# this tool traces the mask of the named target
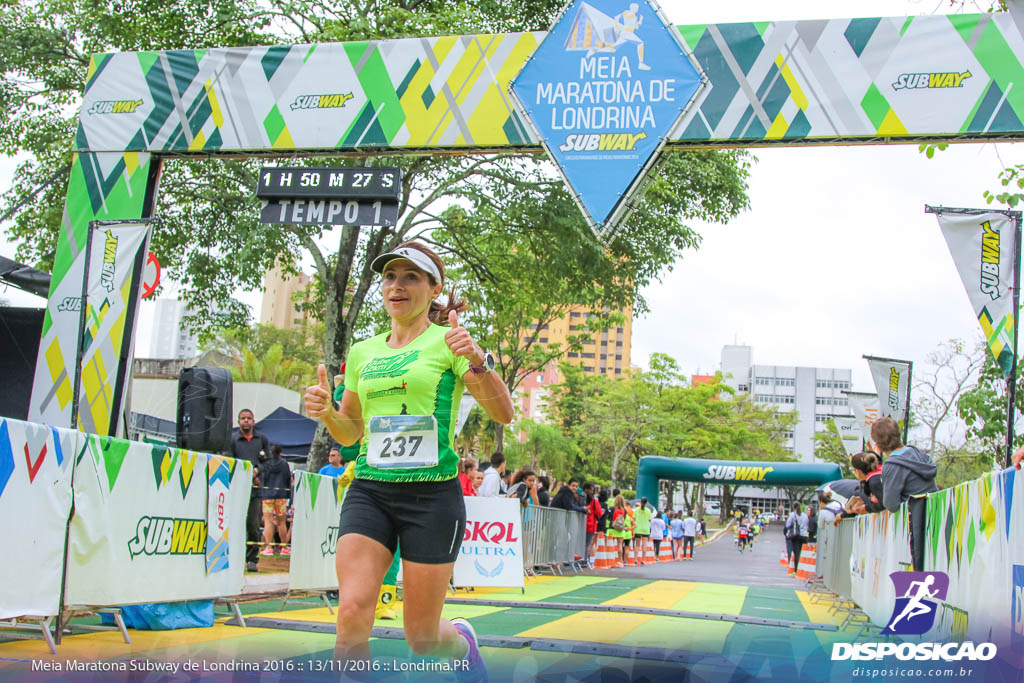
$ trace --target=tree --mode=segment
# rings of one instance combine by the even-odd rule
[[[954,420],[958,420],[957,403],[962,395],[974,385],[988,351],[984,343],[978,343],[972,351],[968,351],[964,341],[957,339],[952,339],[942,344],[927,356],[929,365],[921,369],[915,377],[914,390],[915,399],[913,416],[928,429],[928,451],[934,458],[947,451],[954,451],[963,446],[963,439],[958,436],[962,425],[955,425],[940,437],[940,429]]]
[[[843,444],[842,438],[833,418],[826,420],[826,430],[815,433],[813,437],[814,445],[814,456],[819,459],[839,465],[842,471],[842,478],[854,478],[849,456]]]
[[[516,439],[510,440],[504,452],[511,466],[518,468],[528,464],[534,471],[541,471],[551,474],[560,480],[566,480],[574,474],[570,466],[579,458],[579,446],[574,440],[566,436],[554,425],[540,423],[527,418],[516,424],[514,431],[523,431],[527,439],[522,442]]]
[[[235,364],[231,369],[233,380],[237,382],[253,382],[277,385],[300,392],[315,381],[315,367],[309,364],[284,358],[283,347],[279,344],[272,344],[263,356],[258,357],[248,348],[244,349],[240,358],[236,358]]]
[[[977,384],[971,389],[962,392],[957,405],[958,414],[965,424],[968,439],[974,440],[977,446],[971,449],[986,457],[995,457],[1000,464],[1005,461],[1007,413],[1007,382],[1003,377],[1002,372],[992,359],[991,354],[986,352],[984,364],[980,372]],[[1018,386],[1015,396],[1015,423],[1018,427],[1024,405],[1024,394]],[[1019,432],[1014,434],[1012,445],[1013,450],[1020,448],[1024,440]],[[1018,361],[1017,378],[1021,378],[1024,371],[1024,362]]]
[[[324,322],[323,359],[337,368],[353,342],[381,330],[386,321],[375,301],[375,280],[368,266],[374,257],[415,236],[441,243],[453,266],[484,281],[491,290],[479,289],[479,315],[466,321],[482,340],[505,356],[500,370],[507,386],[513,386],[545,356],[511,343],[505,324],[525,305],[533,321],[554,313],[570,283],[579,289],[571,303],[617,308],[630,304],[643,313],[642,288],[671,265],[681,250],[697,245],[697,235],[682,223],[688,219],[726,221],[747,206],[746,180],[749,158],[743,151],[698,151],[668,155],[640,206],[615,243],[606,250],[594,241],[550,165],[522,155],[491,155],[387,157],[386,163],[403,167],[401,218],[397,226],[373,229],[346,225],[327,247],[322,226],[259,225],[257,200],[252,196],[258,162],[250,160],[179,160],[165,163],[157,210],[164,222],[151,241],[169,279],[182,283],[183,296],[197,313],[187,324],[209,336],[217,327],[247,325],[248,310],[232,296],[240,289],[260,288],[263,274],[280,260],[288,264],[312,259],[324,309],[314,312]],[[546,28],[560,4],[547,0],[512,3],[411,0],[329,6],[313,0],[225,3],[221,0],[180,0],[170,5],[113,8],[96,0],[43,0],[2,13],[4,74],[0,89],[11,103],[9,119],[0,126],[0,150],[7,153],[28,152],[32,158],[18,169],[15,186],[4,198],[7,209],[69,160],[75,110],[90,52],[349,40]],[[55,182],[17,214],[13,232],[21,259],[47,269],[52,265],[67,180]],[[512,272],[513,262],[490,261],[504,247],[529,266],[529,256],[548,256],[544,263],[559,267],[548,277],[536,268]],[[321,426],[314,441],[309,466],[314,469],[324,462],[329,438]],[[509,305],[502,301],[518,284],[538,285]],[[356,163],[350,158],[318,160],[337,167]],[[378,166],[384,160],[367,156],[358,163]]]

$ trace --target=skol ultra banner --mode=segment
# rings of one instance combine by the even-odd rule
[[[1020,525],[1024,517],[1024,476],[1014,468],[1006,471],[989,473],[978,479],[928,496],[925,569],[946,573],[950,580],[948,593],[929,636],[977,641],[990,640],[1001,647],[1014,648],[1015,644],[1024,645],[1024,618],[1021,611],[1024,584],[1013,568],[1024,565],[1024,528]],[[1018,653],[1024,656],[1024,646]]]
[[[71,525],[66,594],[67,605],[114,605],[199,599],[240,594],[245,552],[245,533],[235,533],[226,538],[230,561],[227,570],[207,573],[208,506],[207,454],[89,434],[77,458],[74,487],[76,512]],[[244,529],[253,473],[248,461],[238,461],[230,468],[226,516],[228,529]]]
[[[341,485],[338,478],[300,471],[296,472],[294,500],[294,512],[291,541],[291,551],[289,571],[289,590],[337,590],[338,584],[335,562],[341,506],[347,489]]]
[[[483,586],[520,587],[524,586],[521,506],[518,499],[466,497],[465,501],[467,516],[467,525],[454,569],[454,584],[458,586]]]
[[[910,531],[908,506],[904,504],[894,514],[887,511],[857,516],[851,555],[851,597],[876,625],[884,625],[888,622],[896,596],[889,576],[892,572],[913,570],[910,552]]]
[[[861,420],[855,417],[833,417],[845,451],[850,456],[862,450],[862,439]]]
[[[1015,243],[1018,229],[1006,214],[979,212],[971,215],[942,213],[938,215],[939,224],[976,316],[982,328],[989,348],[1004,377],[1009,377],[1013,364],[1013,338],[1016,321],[1013,306],[1013,287]]]
[[[878,358],[866,356],[878,396],[880,413],[882,417],[891,417],[897,421],[904,420],[909,394],[909,379],[910,363],[906,361]]]
[[[84,437],[80,433],[11,419],[0,419],[0,530],[9,559],[0,565],[0,581],[3,597],[0,601],[0,619],[23,616],[49,616],[58,614],[66,527],[71,508],[71,475],[74,461]]]
[[[206,473],[208,485],[207,515],[206,519],[207,535],[205,551],[207,575],[227,570],[230,566],[230,555],[229,551],[230,531],[231,490],[230,485],[233,472],[239,461],[235,459],[214,455],[208,456]],[[241,558],[236,556],[236,562],[240,562]]]

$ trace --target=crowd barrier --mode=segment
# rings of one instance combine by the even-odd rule
[[[925,571],[944,572],[949,578],[948,594],[940,603],[936,620],[926,637],[933,640],[947,639],[985,642],[1005,636],[1015,650],[1024,651],[1024,474],[1014,469],[986,474],[980,478],[927,496],[925,534]],[[844,520],[837,527],[821,523],[818,535],[818,571],[827,589],[845,599],[852,599],[876,626],[886,626],[897,597],[890,576],[891,572],[912,570],[909,514],[906,503],[893,513],[885,511]]]
[[[548,507],[528,506],[522,511],[524,544],[524,566],[528,568],[556,566],[574,562],[586,556],[586,517],[584,513]]]
[[[56,616],[63,607],[99,607],[224,597],[240,594],[244,567],[245,516],[253,478],[249,462],[173,448],[105,437],[9,419],[0,419],[0,530],[15,560],[0,567],[0,618]]]

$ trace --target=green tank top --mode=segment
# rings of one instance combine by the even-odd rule
[[[458,456],[453,447],[455,427],[465,386],[462,377],[469,369],[469,359],[454,356],[443,338],[450,328],[433,325],[402,349],[388,348],[386,341],[390,333],[385,333],[353,345],[346,360],[345,387],[358,395],[362,409],[364,435],[368,434],[370,418],[403,415],[433,415],[437,424],[438,465],[431,467],[403,469],[379,469],[368,464],[366,458],[367,438],[362,439],[355,469],[355,478],[388,482],[415,482],[448,480],[457,476]]]

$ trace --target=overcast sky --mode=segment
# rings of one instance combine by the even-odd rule
[[[995,187],[1001,167],[1024,161],[1021,144],[954,145],[930,161],[912,145],[759,149],[750,180],[751,209],[726,226],[693,225],[705,238],[699,251],[686,253],[660,283],[643,292],[653,312],[634,323],[633,362],[644,367],[651,352],[665,352],[676,358],[686,372],[711,372],[717,369],[722,345],[737,342],[753,346],[755,363],[852,368],[855,389],[873,390],[862,353],[924,361],[927,353],[949,337],[976,338],[980,332],[934,217],[923,213],[924,203],[971,207],[984,207],[982,191]],[[692,23],[920,14],[952,11],[948,1],[862,0],[855,2],[720,0],[712,4],[665,0],[661,4],[671,22]],[[0,296],[18,305],[41,305],[41,300],[8,288]],[[0,158],[0,190],[9,187],[14,161]],[[14,246],[0,239],[0,255],[13,256]],[[253,293],[243,298],[258,309],[259,297]],[[139,352],[148,350],[149,339],[140,339]]]

